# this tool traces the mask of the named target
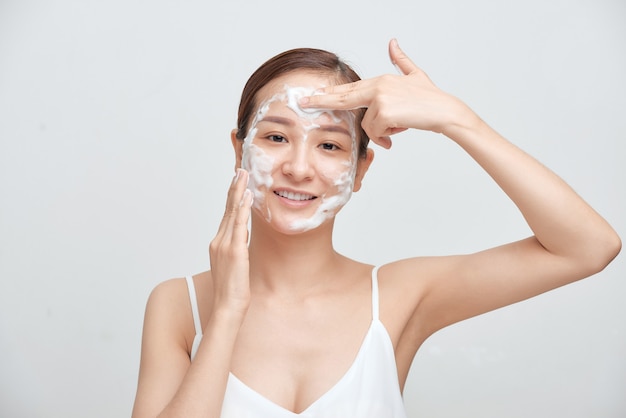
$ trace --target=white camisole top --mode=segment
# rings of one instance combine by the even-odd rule
[[[351,366],[338,382],[302,412],[297,414],[274,403],[249,387],[230,372],[220,418],[292,418],[296,417],[317,418],[406,418],[406,412],[399,385],[393,345],[387,331],[379,318],[379,308],[377,268],[372,270],[372,321],[354,361]],[[187,281],[196,333],[192,347],[191,356],[192,362],[202,338],[202,330],[193,280],[189,275]]]

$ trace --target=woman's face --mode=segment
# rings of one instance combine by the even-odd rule
[[[253,192],[254,200],[253,209],[276,228],[286,233],[298,233],[313,229],[332,219],[349,199],[353,190],[357,166],[357,147],[354,125],[354,115],[348,111],[327,111],[311,109],[302,110],[297,103],[299,98],[314,94],[317,89],[334,83],[330,77],[307,72],[294,72],[277,78],[262,88],[257,95],[258,108],[243,144],[242,167],[250,173],[248,188]]]

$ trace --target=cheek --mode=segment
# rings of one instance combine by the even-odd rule
[[[335,164],[335,166],[323,166],[323,165],[319,168],[319,172],[326,182],[334,184],[340,181],[345,177],[350,168]]]
[[[333,161],[332,163],[328,162],[320,164],[320,172],[327,182],[332,184],[337,187],[339,193],[351,192],[356,171],[356,165],[350,160],[345,160],[343,161]]]
[[[249,180],[248,187],[253,193],[255,203],[260,204],[263,200],[263,191],[272,188],[273,180],[271,175],[275,164],[275,159],[260,148],[252,143],[246,143],[244,147],[242,159],[242,167],[249,172]]]

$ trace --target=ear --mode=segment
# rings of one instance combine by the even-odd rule
[[[236,161],[235,166],[235,170],[236,170],[241,167],[244,140],[240,140],[236,137],[237,131],[237,129],[233,129],[231,132],[231,140],[235,153]]]
[[[357,163],[357,167],[355,179],[354,183],[353,192],[358,192],[362,185],[362,181],[372,162],[374,158],[374,152],[372,148],[367,148],[367,150],[365,158],[359,158]]]

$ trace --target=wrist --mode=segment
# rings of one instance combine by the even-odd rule
[[[460,100],[455,98],[456,105],[450,108],[450,121],[441,130],[442,134],[458,143],[465,137],[473,132],[478,132],[484,124],[484,121],[470,108],[466,104]]]
[[[242,304],[238,306],[231,306],[216,304],[213,308],[211,312],[211,318],[215,323],[234,326],[240,326],[244,319],[247,313],[248,308],[248,304]]]

